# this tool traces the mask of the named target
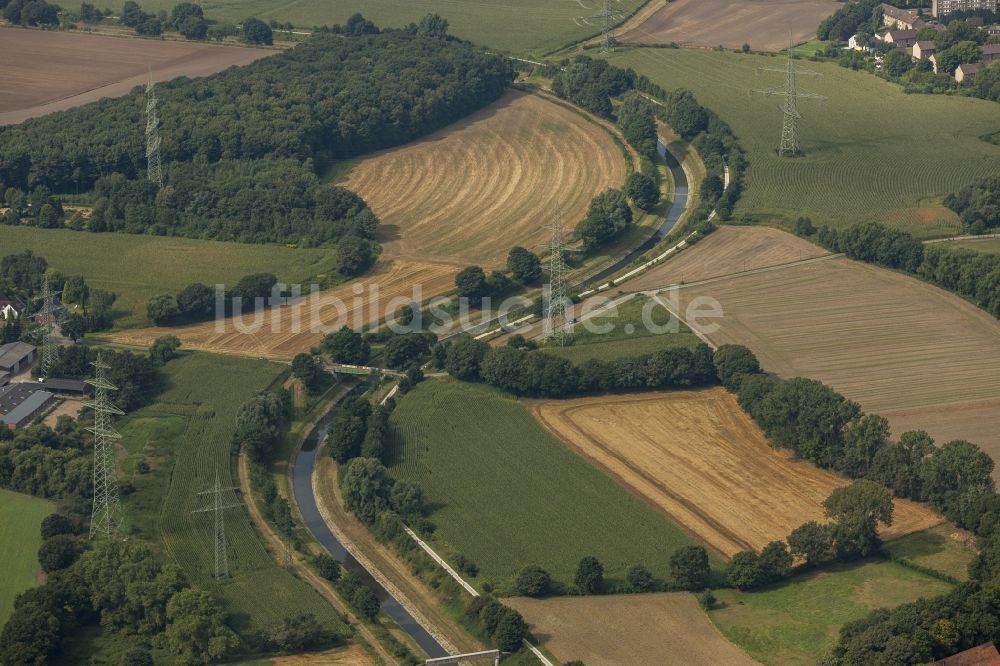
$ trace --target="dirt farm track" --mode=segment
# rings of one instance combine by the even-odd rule
[[[772,540],[783,539],[792,529],[809,520],[824,521],[822,502],[835,488],[846,485],[849,480],[771,448],[764,434],[739,407],[732,395],[723,389],[530,402],[530,409],[543,426],[674,521],[726,556],[751,548],[760,549]],[[893,526],[881,528],[882,536],[890,538],[931,527],[942,520],[928,508],[905,500],[896,500]]]
[[[270,50],[217,45],[200,42],[187,42],[103,36],[81,33],[34,30],[5,27],[0,29],[0,125],[16,124],[30,118],[82,105],[106,97],[122,96],[147,81],[150,67],[156,80],[163,81],[182,76],[197,77],[214,73],[235,65],[244,65],[275,52]]]
[[[619,35],[620,41],[645,44],[674,42],[688,46],[739,48],[744,43],[749,43],[754,50],[778,51],[787,47],[790,35],[795,44],[814,38],[818,24],[826,17],[834,13],[841,3],[832,0],[676,0],[665,4],[636,26],[631,21]]]

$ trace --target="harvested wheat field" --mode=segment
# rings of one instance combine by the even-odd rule
[[[755,50],[777,51],[787,48],[790,36],[795,44],[815,38],[817,27],[822,20],[835,12],[840,3],[833,0],[742,0],[735,2],[728,0],[676,0],[668,3],[640,24],[623,32],[618,38],[624,42],[647,44],[676,42],[683,45],[709,47],[720,45],[731,48],[739,48],[746,42]]]
[[[275,657],[271,658],[265,662],[272,666],[375,666],[376,662],[373,657],[364,650],[360,645],[353,643],[348,646],[325,651]]]
[[[669,260],[630,280],[619,285],[630,291],[645,290],[698,281],[741,272],[771,267],[825,255],[826,251],[807,241],[782,231],[766,227],[750,227],[722,226],[690,248],[684,250]]]
[[[763,433],[740,408],[731,394],[722,389],[531,402],[531,411],[545,428],[726,557],[746,549],[760,549],[772,540],[783,539],[792,529],[809,520],[825,520],[821,502],[836,488],[850,483],[847,479],[772,448]],[[882,536],[890,538],[921,530],[942,522],[928,507],[897,499],[893,526],[881,528]]]
[[[717,331],[707,335],[714,344],[737,343],[750,347],[758,356],[764,368],[783,377],[804,376],[822,381],[861,405],[866,412],[881,414],[889,419],[897,436],[907,429],[924,428],[939,442],[960,438],[973,441],[998,460],[1000,450],[1000,364],[1000,322],[973,305],[948,292],[902,274],[844,258],[834,259],[680,289],[680,307],[698,295],[717,299],[724,312]]]
[[[274,52],[270,50],[217,45],[200,42],[121,38],[80,33],[2,28],[0,34],[0,79],[0,125],[15,124],[30,118],[78,106],[106,97],[121,96],[147,81],[151,67],[156,80],[163,81],[182,76],[195,77],[208,75],[235,65],[244,65]]]
[[[229,318],[178,327],[156,327],[122,331],[108,336],[113,342],[146,346],[162,335],[175,335],[181,340],[183,348],[237,355],[281,359],[290,359],[318,344],[324,335],[346,325],[355,329],[384,318],[406,303],[425,300],[453,288],[457,269],[451,265],[398,260],[380,261],[370,273],[347,284],[307,297],[295,304],[266,309],[237,318]]]
[[[509,92],[500,101],[426,138],[399,148],[383,151],[356,164],[345,186],[363,197],[382,222],[379,239],[386,257],[405,257],[436,261],[453,261],[493,268],[501,267],[511,246],[520,245],[531,248],[548,238],[543,226],[551,221],[554,207],[561,206],[564,222],[570,227],[583,217],[593,196],[610,187],[621,187],[627,174],[623,152],[603,126],[581,114],[539,95]]]
[[[580,660],[589,666],[618,666],[622,664],[683,664],[693,666],[748,666],[757,663],[725,638],[709,620],[693,595],[686,593],[657,593],[657,594],[563,597],[547,599],[517,598],[504,599],[504,603],[519,611],[528,623],[532,633],[546,649],[562,662]]]

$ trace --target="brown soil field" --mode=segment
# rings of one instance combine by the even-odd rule
[[[724,312],[717,330],[707,335],[714,344],[737,343],[750,347],[758,356],[764,369],[783,377],[804,376],[822,381],[861,405],[866,412],[881,414],[890,420],[895,436],[909,429],[926,429],[939,443],[958,438],[971,440],[1000,461],[1000,355],[1000,322],[978,308],[948,292],[903,274],[843,258],[834,259],[683,288],[679,292],[680,308],[699,295],[717,299]],[[699,244],[689,252],[696,254],[702,249]]]
[[[830,0],[676,0],[668,3],[639,25],[618,35],[619,41],[645,44],[676,42],[683,45],[708,47],[721,46],[738,49],[743,43],[749,43],[754,50],[778,51],[787,48],[790,35],[794,43],[801,43],[815,38],[817,27],[822,20],[836,11],[840,3]]]
[[[571,227],[583,216],[593,196],[609,187],[621,187],[627,174],[622,150],[602,127],[587,117],[540,95],[510,92],[498,102],[426,138],[398,148],[383,151],[357,163],[344,185],[361,195],[382,221],[379,240],[383,243],[384,256],[480,265],[491,268],[503,267],[508,249],[517,244],[531,249],[548,237],[542,226],[551,222],[554,207],[561,207],[564,222]]]
[[[722,389],[530,402],[530,410],[544,427],[670,518],[727,557],[745,549],[760,549],[772,540],[783,539],[792,529],[809,520],[825,521],[822,503],[834,488],[849,484],[849,480],[771,447],[761,430],[740,408],[731,394]],[[891,538],[932,527],[943,520],[927,507],[897,499],[893,524],[880,530],[884,537]]]
[[[414,298],[424,300],[453,288],[457,269],[451,265],[399,260],[379,261],[370,273],[349,283],[304,299],[301,303],[266,309],[255,314],[246,314],[239,325],[231,318],[177,327],[155,327],[120,331],[107,336],[112,341],[125,344],[148,346],[160,335],[175,335],[181,340],[183,348],[246,356],[288,359],[317,345],[324,335],[345,325],[355,329],[383,318]]]
[[[377,662],[360,646],[355,643],[345,647],[314,653],[308,653],[270,658],[269,663],[273,666],[375,666]]]
[[[0,125],[15,124],[30,118],[74,107],[106,97],[120,96],[147,82],[151,66],[155,80],[163,81],[182,76],[196,77],[211,74],[235,65],[244,65],[274,52],[269,50],[207,44],[203,42],[169,41],[133,38],[119,38],[81,33],[5,28],[0,28],[0,91]]]
[[[725,638],[710,621],[692,594],[685,593],[657,593],[657,594],[563,597],[547,599],[517,598],[504,599],[504,603],[521,612],[535,636],[545,648],[561,661],[580,660],[590,666],[618,666],[622,664],[683,664],[691,666],[751,666],[757,663]]]
[[[682,251],[673,258],[622,284],[628,291],[645,290],[698,281],[745,271],[775,266],[828,254],[825,250],[805,240],[776,229],[765,227],[722,226],[692,247]]]

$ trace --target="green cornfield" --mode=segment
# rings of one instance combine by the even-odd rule
[[[403,398],[391,416],[394,444],[390,471],[395,477],[421,485],[432,508],[429,520],[437,526],[431,543],[445,555],[461,553],[481,569],[474,585],[488,582],[503,591],[525,565],[536,564],[548,570],[557,581],[571,586],[580,557],[594,555],[601,561],[612,584],[622,582],[629,565],[642,562],[658,577],[668,577],[670,555],[679,547],[697,542],[544,430],[516,398],[485,385],[463,383],[449,379],[427,380]]]
[[[800,68],[820,75],[799,75],[798,86],[827,97],[826,101],[800,100],[801,124],[800,143],[805,156],[790,158],[775,155],[782,128],[781,98],[761,95],[754,90],[784,88],[785,74],[764,69],[786,67],[786,59],[709,50],[635,48],[615,51],[609,58],[614,64],[635,69],[667,89],[685,88],[694,92],[700,102],[730,124],[749,156],[750,170],[736,216],[747,213],[766,224],[786,224],[807,215],[817,224],[846,225],[865,220],[876,220],[902,227],[921,237],[948,235],[957,231],[958,217],[939,206],[943,196],[1000,169],[1000,147],[980,139],[983,135],[1000,130],[1000,106],[993,102],[957,96],[904,94],[902,87],[865,72],[855,72],[831,63],[796,61]]]
[[[163,550],[167,558],[177,563],[191,582],[221,597],[241,633],[247,633],[288,616],[309,612],[331,627],[339,627],[337,614],[313,589],[274,562],[255,529],[245,508],[238,506],[226,510],[225,520],[230,578],[221,582],[214,578],[214,537],[212,512],[192,513],[211,505],[211,495],[198,495],[213,486],[217,472],[223,487],[239,486],[231,452],[231,440],[238,408],[250,395],[273,384],[284,372],[282,366],[261,361],[196,353],[178,358],[165,365],[169,388],[151,405],[129,416],[121,426],[125,447],[132,457],[143,456],[153,469],[148,473],[132,475],[135,491],[125,498],[124,509],[127,525],[138,537]],[[223,504],[240,504],[250,500],[235,490],[223,494]],[[126,462],[125,469],[134,468]]]

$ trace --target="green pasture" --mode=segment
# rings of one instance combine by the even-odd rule
[[[992,238],[994,239],[973,240],[951,241],[944,244],[949,248],[960,248],[967,249],[986,254],[1000,254],[1000,238]]]
[[[753,658],[768,666],[777,666],[814,664],[836,644],[840,627],[848,622],[860,619],[876,608],[891,608],[925,597],[937,596],[949,590],[949,584],[889,561],[875,561],[859,564],[832,566],[823,571],[793,577],[788,581],[757,592],[742,592],[732,589],[715,590],[720,607],[710,612],[710,618],[728,639],[742,648]]]
[[[145,312],[146,303],[153,297],[164,293],[175,294],[192,282],[232,286],[245,275],[257,272],[272,272],[285,283],[307,283],[311,277],[324,274],[332,268],[335,260],[333,249],[294,249],[276,245],[257,245],[181,238],[112,233],[94,233],[21,227],[0,226],[0,256],[29,249],[36,254],[45,257],[50,267],[66,275],[83,275],[91,286],[115,292],[118,296],[115,306],[116,325],[120,327],[149,325]]]
[[[590,20],[589,25],[573,20],[596,14],[604,8],[601,0],[497,0],[341,0],[298,0],[276,3],[265,0],[206,0],[202,5],[207,17],[223,21],[240,22],[249,16],[282,22],[291,22],[297,27],[302,28],[343,23],[356,11],[383,27],[400,27],[419,20],[428,13],[437,13],[448,20],[451,34],[500,50],[519,53],[543,53],[601,33],[600,20]],[[147,11],[171,10],[176,0],[145,0],[139,4]],[[624,15],[630,15],[646,0],[622,0],[615,5]],[[110,5],[117,13],[124,2],[116,0]]]
[[[13,609],[14,599],[21,592],[36,585],[41,571],[36,557],[41,541],[39,529],[43,519],[53,511],[54,505],[46,500],[6,490],[0,490],[0,566],[3,572],[0,576],[0,629],[5,624]]]
[[[515,397],[485,385],[463,383],[449,379],[427,380],[403,398],[391,416],[394,444],[391,471],[397,478],[421,485],[432,508],[429,518],[437,527],[432,542],[446,555],[460,552],[478,565],[481,573],[472,582],[479,587],[487,581],[503,591],[521,568],[534,563],[548,570],[558,582],[571,585],[580,557],[594,554],[604,565],[606,578],[621,583],[630,564],[645,563],[660,579],[668,576],[670,555],[679,547],[697,542],[545,431]]]
[[[969,580],[968,567],[976,556],[976,551],[969,545],[960,539],[972,537],[949,522],[933,528],[912,534],[887,542],[884,547],[894,558],[902,559],[916,565],[934,570],[961,581]]]
[[[781,98],[759,94],[753,91],[784,87],[785,74],[763,69],[785,67],[786,59],[700,49],[618,49],[608,57],[615,65],[633,68],[667,89],[685,88],[693,91],[701,102],[730,124],[747,153],[750,165],[746,186],[735,215],[749,214],[766,224],[788,224],[804,214],[816,223],[843,226],[866,220],[878,220],[904,228],[921,237],[949,235],[957,231],[958,217],[939,207],[942,197],[980,178],[995,174],[1000,163],[1000,147],[979,138],[1000,129],[1000,109],[995,102],[957,96],[904,94],[902,87],[882,80],[869,73],[852,71],[831,63],[798,61],[801,68],[817,72],[820,76],[799,75],[799,86],[827,97],[827,101],[799,100],[802,117],[800,143],[806,155],[792,158],[775,155],[782,127]]]

